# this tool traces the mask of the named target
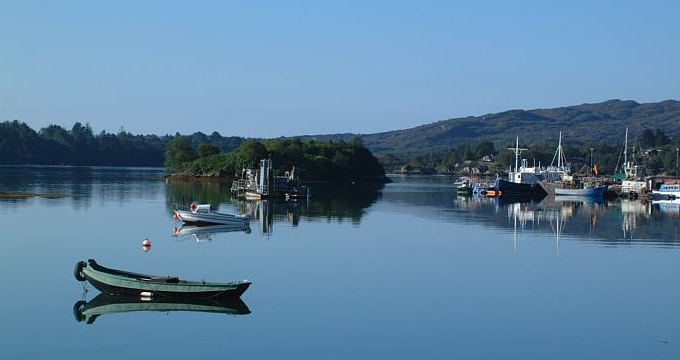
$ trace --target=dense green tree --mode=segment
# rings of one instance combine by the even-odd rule
[[[647,171],[653,174],[659,173],[660,171],[663,167],[663,162],[660,156],[656,155],[654,155],[649,157],[644,161],[644,164]]]
[[[503,168],[507,168],[511,165],[515,166],[514,165],[515,160],[515,156],[512,151],[507,149],[502,149],[498,154],[496,158],[496,160]]]
[[[480,142],[475,146],[474,151],[478,159],[484,156],[489,155],[494,155],[496,154],[496,150],[493,142],[488,140],[484,140]]]
[[[183,164],[192,161],[196,158],[196,154],[190,144],[188,139],[183,136],[178,136],[167,145],[165,160],[165,164],[167,168],[173,171],[177,171],[182,170]]]
[[[202,158],[221,153],[220,152],[220,149],[216,146],[209,144],[205,143],[207,144],[202,144],[198,146],[197,151],[199,157]]]
[[[235,157],[236,164],[240,164],[244,167],[253,168],[259,166],[259,162],[260,160],[269,156],[269,153],[266,147],[261,142],[254,140],[249,140],[245,142],[236,150],[234,155]]]
[[[467,142],[463,144],[461,150],[463,160],[469,161],[470,160],[474,160],[473,152],[472,151],[469,142]]]
[[[643,149],[647,149],[656,147],[660,147],[666,145],[670,143],[670,139],[661,128],[654,131],[650,129],[645,129],[640,136],[639,140],[639,144]]]

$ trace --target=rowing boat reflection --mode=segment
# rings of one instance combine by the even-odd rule
[[[148,298],[120,295],[113,295],[101,293],[90,301],[81,300],[76,302],[73,307],[74,318],[79,322],[85,321],[88,324],[92,324],[102,314],[148,311],[161,312],[169,312],[178,311],[191,312],[220,313],[230,315],[246,315],[251,313],[246,304],[239,298],[219,298],[197,299]]]
[[[211,241],[213,235],[221,233],[236,232],[251,233],[250,227],[246,226],[245,229],[243,226],[225,225],[184,225],[182,226],[173,228],[173,236],[178,237],[191,237],[198,241]]]

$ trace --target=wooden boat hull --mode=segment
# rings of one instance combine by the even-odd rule
[[[172,298],[209,298],[226,296],[239,297],[247,290],[251,283],[246,280],[227,283],[218,283],[181,280],[170,277],[155,277],[150,275],[140,274],[105,268],[91,259],[80,270],[83,277],[103,293],[143,296],[158,296]]]

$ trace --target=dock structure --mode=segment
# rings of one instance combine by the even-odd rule
[[[299,169],[294,166],[290,171],[286,171],[283,177],[274,175],[273,161],[269,158],[260,160],[260,164],[259,169],[249,169],[243,168],[241,178],[232,182],[231,192],[237,196],[252,200],[268,198],[282,198],[291,199],[308,198],[310,195],[310,188],[302,185],[299,175]]]

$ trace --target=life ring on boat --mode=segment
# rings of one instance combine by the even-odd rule
[[[85,320],[85,317],[82,312],[83,309],[86,304],[86,301],[82,300],[80,300],[75,303],[73,307],[73,314],[75,318],[78,322],[81,322]]]
[[[85,275],[83,274],[82,269],[87,266],[87,263],[83,261],[80,261],[76,263],[74,270],[74,277],[79,281],[85,281],[86,279]]]

